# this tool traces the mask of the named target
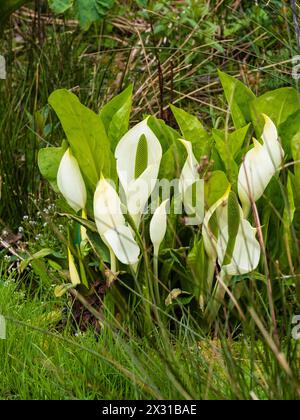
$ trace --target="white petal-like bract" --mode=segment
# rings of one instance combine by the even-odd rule
[[[108,181],[103,178],[101,178],[97,186],[94,196],[94,217],[99,234],[105,243],[119,260],[125,264],[135,264],[138,260],[140,249],[133,237],[131,229],[126,225],[124,216],[122,212],[120,199],[115,189]]]
[[[190,141],[182,140],[184,139],[179,139],[180,141],[184,146],[186,150],[188,155],[182,170],[179,180],[179,192],[183,195],[186,190],[186,189],[199,179],[199,174],[197,170],[198,164],[198,163],[193,153],[192,148],[192,144]]]
[[[264,129],[262,134],[263,144],[254,139],[254,147],[248,151],[240,168],[238,178],[238,191],[239,197],[242,203],[245,216],[247,215],[251,206],[251,201],[256,201],[263,195],[264,191],[272,178],[280,167],[282,161],[284,156],[284,152],[278,139],[276,127],[270,118],[264,115],[265,121]]]
[[[145,119],[132,128],[122,137],[117,146],[115,152],[115,156],[117,160],[117,171],[119,179],[126,194],[128,185],[135,180],[135,164],[139,141],[144,134],[147,142],[147,156],[148,158],[147,167],[153,164],[156,170],[154,174],[156,179],[158,174],[160,162],[162,157],[162,149],[159,140],[147,124],[147,119]]]
[[[151,220],[150,225],[150,239],[154,246],[155,253],[158,253],[159,248],[165,236],[167,228],[167,216],[166,207],[169,201],[168,199],[164,201],[160,204],[160,205],[155,211]]]
[[[80,210],[85,208],[87,195],[86,190],[85,184],[76,158],[72,154],[69,147],[64,154],[61,160],[58,171],[57,176],[57,184],[60,191],[63,196],[73,210],[77,212]]]
[[[198,167],[198,162],[193,152],[192,147],[192,143],[183,139],[179,139],[184,146],[187,152],[187,158],[184,165],[180,175],[178,188],[181,195],[181,199],[183,203],[186,214],[190,216],[193,215],[195,218],[193,224],[200,224],[203,222],[204,214],[204,208],[203,204],[204,198],[204,182],[200,177],[197,169]]]
[[[219,263],[225,273],[229,275],[239,275],[248,273],[254,270],[257,266],[259,262],[261,249],[260,250],[260,245],[256,238],[256,231],[247,220],[241,219],[230,263],[226,265],[223,265],[223,261],[225,257],[228,241],[228,225],[224,226],[219,233],[217,247],[217,251]]]
[[[227,190],[223,196],[218,199],[207,211],[203,221],[202,229],[203,241],[206,252],[210,259],[215,260],[217,257],[217,247],[218,233],[216,236],[210,227],[210,221],[215,212],[217,212],[217,218],[218,228],[228,223],[227,222],[227,208],[228,198],[230,191],[230,186]]]
[[[133,237],[132,232],[129,227],[124,225],[120,225],[115,229],[109,229],[104,233],[104,237],[106,242],[110,247],[118,259],[120,261],[125,264],[129,264],[132,265],[138,262],[140,251],[139,247]]]
[[[103,178],[101,178],[97,185],[94,196],[94,216],[97,228],[101,236],[104,234],[106,230],[116,228],[121,225],[125,224],[125,220],[121,208],[121,202],[119,197],[116,191],[112,185],[108,181]]]
[[[149,198],[155,186],[157,174],[157,165],[149,165],[146,169],[136,180],[132,180],[128,185],[126,193],[126,201],[127,209],[129,213],[132,217],[134,221],[136,226],[138,227],[140,222],[141,217]]]

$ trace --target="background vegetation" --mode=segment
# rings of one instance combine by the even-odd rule
[[[0,399],[18,399],[173,398],[194,399],[295,399],[300,397],[299,371],[300,365],[298,342],[291,337],[291,317],[300,310],[295,298],[295,273],[279,273],[276,300],[278,304],[279,343],[274,338],[269,310],[249,286],[251,315],[231,328],[230,320],[223,312],[211,331],[197,321],[184,302],[179,302],[172,313],[172,329],[156,323],[149,334],[142,337],[128,328],[105,328],[100,335],[96,333],[98,301],[76,303],[73,296],[54,297],[55,275],[45,261],[37,260],[21,272],[19,268],[20,259],[43,248],[56,249],[58,259],[66,253],[60,241],[67,229],[56,212],[62,209],[48,185],[40,176],[37,164],[37,152],[46,145],[59,145],[64,134],[54,113],[47,104],[49,95],[56,89],[63,87],[77,94],[83,104],[96,111],[130,83],[134,84],[132,124],[139,121],[143,115],[150,113],[164,119],[171,127],[178,128],[168,105],[172,103],[199,117],[204,125],[221,129],[226,125],[228,108],[217,72],[218,68],[240,79],[257,94],[284,86],[297,87],[297,81],[291,77],[293,57],[299,53],[290,1],[199,1],[195,0],[159,1],[140,0],[107,2],[108,7],[100,21],[78,25],[76,11],[69,9],[61,14],[54,13],[47,2],[37,0],[16,11],[2,29],[0,52],[7,60],[7,81],[0,81],[0,211],[1,236],[0,261],[0,310],[8,319],[8,338],[0,343]]]

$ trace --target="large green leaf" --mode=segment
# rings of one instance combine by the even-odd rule
[[[148,120],[148,125],[155,134],[159,140],[162,147],[163,153],[162,159],[161,161],[159,174],[158,178],[161,179],[165,178],[171,180],[177,177],[180,173],[186,159],[186,155],[180,152],[181,145],[179,144],[178,139],[180,135],[177,131],[169,126],[162,120],[152,116],[150,116]]]
[[[122,137],[128,130],[129,125],[129,121],[132,103],[132,95],[133,85],[129,85],[125,90],[111,100],[101,109],[100,113],[100,117],[103,123],[108,137],[110,141],[112,151],[114,151],[118,142]]]
[[[290,185],[292,188],[292,200],[293,202],[291,208],[292,206],[292,213],[289,214],[293,216],[293,225],[296,231],[297,236],[300,237],[300,179],[290,172],[289,171]],[[298,167],[300,167],[300,165],[298,162]],[[300,286],[300,280],[299,282],[299,288]],[[289,190],[288,193],[290,193]]]
[[[229,186],[229,183],[227,178],[224,172],[220,171],[214,171],[209,178],[205,183],[205,206],[207,209],[211,207],[214,203],[224,195],[227,190]]]
[[[247,124],[247,125],[243,127],[232,132],[226,132],[222,130],[218,129],[213,129],[212,132],[215,142],[216,138],[220,139],[228,148],[231,158],[236,158],[240,153],[250,126],[250,124]],[[219,150],[218,150],[221,157],[222,157],[222,155]]]
[[[231,114],[235,128],[241,128],[245,126],[251,119],[250,108],[250,104],[255,98],[254,93],[239,80],[219,70],[218,72],[219,76],[225,95],[228,104],[230,108]]]
[[[193,151],[197,159],[199,159],[203,156],[209,154],[210,148],[210,137],[197,117],[192,115],[181,109],[171,105],[171,109],[177,122],[182,134],[183,138],[193,143]]]
[[[166,152],[172,144],[177,144],[178,142],[177,141],[179,137],[180,139],[180,134],[174,129],[166,124],[164,121],[153,116],[149,116],[148,120],[147,121],[148,125],[157,137],[159,140],[164,154]]]
[[[300,132],[299,132],[293,137],[291,146],[292,154],[295,163],[294,166],[294,171],[296,184],[300,191],[300,163],[299,165],[300,157]]]
[[[187,257],[187,264],[190,269],[192,273],[192,282],[190,283],[187,282],[187,287],[189,287],[189,290],[197,296],[198,300],[201,296],[205,295],[208,288],[207,285],[207,281],[208,261],[203,242],[203,237],[199,240],[195,240],[193,245]],[[201,304],[201,300],[199,303]]]
[[[281,266],[285,265],[285,266],[289,267],[289,260],[297,258],[297,248],[294,243],[295,236],[294,235],[293,229],[291,229],[293,222],[295,214],[296,208],[295,204],[293,187],[292,183],[293,181],[292,179],[293,175],[289,170],[288,172],[286,190],[285,205],[283,215],[283,226],[282,226],[285,245],[282,251]],[[288,253],[288,258],[286,257]]]
[[[77,97],[65,89],[54,91],[49,98],[49,102],[59,118],[73,153],[77,160],[88,189],[93,193],[101,173],[107,178],[111,178],[112,159],[108,139],[102,121],[94,112],[82,105]]]
[[[172,144],[167,151],[163,154],[162,159],[160,164],[160,168],[158,178],[161,179],[167,179],[171,181],[172,180],[176,177],[178,171],[177,170],[179,165],[178,164],[178,155],[179,157],[177,146],[176,144]],[[181,167],[182,167],[184,163],[182,158]]]
[[[242,154],[242,147],[246,137],[250,124],[249,124],[244,127],[240,128],[231,133],[225,133],[223,130],[215,129],[212,130],[212,134],[215,141],[215,147],[223,163],[226,170],[227,175],[231,183],[234,185],[236,182],[238,174],[238,167],[237,163],[238,159]]]
[[[67,148],[67,144],[64,140],[61,147],[53,147],[43,148],[39,150],[38,157],[38,163],[39,169],[41,173],[50,183],[53,189],[58,193],[57,183],[56,181],[59,165],[64,153]]]
[[[89,29],[90,25],[94,22],[105,17],[108,12],[114,5],[114,0],[75,0],[74,7],[75,15],[79,22],[81,27],[85,30]]]
[[[55,13],[59,14],[63,13],[71,7],[73,6],[74,0],[48,0],[49,6],[52,10]]]
[[[251,109],[251,116],[257,136],[260,137],[264,122],[261,114],[264,113],[270,117],[277,127],[285,121],[290,116],[300,109],[300,96],[294,88],[290,87],[284,87],[266,93],[252,101],[250,105]]]
[[[300,134],[300,109],[299,109],[288,117],[283,123],[281,123],[278,130],[279,134],[285,153],[287,159],[290,159],[292,157],[291,146],[294,137],[298,135],[299,132]]]
[[[115,0],[49,0],[49,5],[53,12],[60,14],[65,12],[73,6],[75,17],[77,18],[82,29],[87,30],[93,22],[103,19],[108,13],[114,5]],[[28,0],[0,0],[0,32],[2,31],[4,24],[11,14],[12,13],[23,5],[31,2]]]
[[[216,135],[214,136],[215,140],[216,148],[224,164],[228,178],[233,185],[236,181],[238,176],[238,172],[239,170],[238,166],[230,152],[229,148],[225,142],[220,139],[221,138]]]

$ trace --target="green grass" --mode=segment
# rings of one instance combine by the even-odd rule
[[[44,293],[42,299],[38,295],[30,298],[17,274],[6,275],[3,265],[0,286],[0,304],[1,312],[7,319],[7,340],[0,340],[0,394],[2,399],[168,399],[291,399],[299,397],[299,344],[288,335],[282,344],[282,349],[288,361],[291,372],[291,376],[285,372],[283,364],[275,358],[279,355],[272,352],[257,329],[254,337],[248,336],[249,323],[241,326],[243,332],[237,341],[224,336],[220,325],[220,340],[213,340],[192,323],[188,318],[183,318],[175,336],[170,336],[166,330],[153,325],[153,329],[149,336],[139,338],[133,335],[125,336],[121,333],[107,328],[100,335],[96,337],[92,330],[82,333],[73,330],[69,322],[62,328],[60,321],[66,301],[54,299],[52,292]]]

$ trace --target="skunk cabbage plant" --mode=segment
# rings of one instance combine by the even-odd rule
[[[263,144],[259,143],[256,139],[253,139],[254,147],[248,151],[240,168],[238,178],[238,189],[239,197],[242,203],[245,216],[247,216],[251,207],[251,202],[256,201],[262,196],[271,179],[280,167],[284,156],[284,152],[279,141],[276,126],[267,115],[263,115],[264,117],[265,123],[262,136]]]

